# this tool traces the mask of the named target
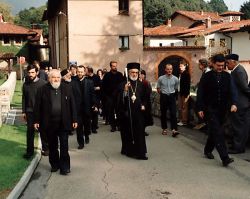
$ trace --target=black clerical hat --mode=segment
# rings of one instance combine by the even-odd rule
[[[127,64],[127,68],[128,70],[132,69],[136,69],[140,70],[140,63],[132,62]]]
[[[65,69],[61,71],[61,75],[62,77],[66,75],[66,73],[67,75],[69,71],[67,70],[69,69]]]
[[[229,59],[237,61],[239,60],[239,55],[235,54],[230,54],[225,57],[226,60],[231,60]]]

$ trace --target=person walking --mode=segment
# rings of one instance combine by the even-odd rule
[[[237,94],[235,86],[233,81],[229,73],[224,71],[225,59],[223,55],[219,54],[213,57],[213,63],[214,69],[204,74],[200,81],[197,93],[197,103],[198,115],[202,118],[206,117],[208,124],[208,136],[206,144],[204,150],[204,154],[206,158],[210,159],[214,159],[214,154],[213,156],[212,151],[216,148],[219,154],[222,161],[223,166],[227,166],[235,160],[229,157],[227,149],[225,142],[224,133],[224,127],[223,125],[225,122],[229,111],[233,112],[237,112]]]
[[[248,76],[246,71],[243,66],[239,64],[239,56],[236,54],[230,54],[226,56],[226,60],[228,69],[231,71],[231,75],[236,86],[238,93],[238,101],[237,112],[235,112],[231,113],[232,137],[233,135],[233,146],[230,148],[229,153],[232,154],[244,153],[245,151],[246,144],[248,140],[248,125],[245,125],[249,122],[247,116],[249,110],[250,112],[249,99],[250,93],[250,89],[248,86]]]
[[[161,135],[166,135],[168,134],[167,125],[167,111],[169,108],[170,114],[170,120],[171,126],[172,136],[175,137],[179,134],[177,127],[176,108],[176,95],[179,83],[179,81],[177,77],[172,74],[173,70],[173,68],[171,64],[167,64],[165,67],[165,75],[160,76],[157,83],[157,91],[160,95],[160,101],[161,121],[161,126],[163,130]]]
[[[34,111],[35,99],[36,94],[39,88],[46,84],[46,83],[47,82],[42,79],[38,78],[38,68],[34,65],[28,65],[27,70],[27,76],[22,88],[22,109],[23,117],[27,123],[26,142],[26,153],[22,156],[27,159],[28,159],[32,157],[34,153],[34,142],[35,130],[33,125],[34,119],[34,114],[33,116]],[[42,145],[42,155],[46,155],[47,156],[49,152],[47,138],[46,133],[40,130],[40,134]]]
[[[39,89],[37,93],[36,98],[34,113],[34,129],[42,129],[46,131],[48,135],[49,149],[50,151],[49,156],[49,160],[51,167],[51,172],[55,172],[60,169],[60,175],[67,175],[70,171],[70,157],[68,151],[68,135],[72,129],[77,127],[77,121],[75,101],[71,87],[67,84],[62,84],[60,71],[56,69],[52,69],[49,74],[48,78],[49,82]],[[59,154],[58,147],[58,138],[60,143],[60,152]]]
[[[146,93],[145,87],[139,79],[140,63],[128,63],[127,66],[128,74],[127,81],[125,81],[120,85],[118,101],[118,112],[121,119],[121,135],[122,145],[121,154],[126,155],[129,157],[135,158],[141,160],[147,160],[148,158],[146,155],[147,151],[144,130],[144,119],[143,115],[145,110],[145,105],[146,101],[145,97]]]

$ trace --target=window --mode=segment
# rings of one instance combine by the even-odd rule
[[[17,45],[22,45],[22,38],[18,37],[16,39],[15,37],[14,44]]]
[[[122,50],[128,50],[129,48],[129,36],[119,36],[119,49]]]
[[[159,46],[162,47],[163,46],[162,43],[159,43]]]
[[[209,39],[209,46],[211,47],[215,47],[215,39]]]
[[[119,14],[128,15],[129,13],[129,0],[119,0]]]
[[[173,47],[174,45],[174,43],[170,43],[170,46]]]
[[[3,45],[10,45],[11,43],[10,42],[10,38],[8,37],[3,37]]]
[[[224,39],[220,39],[220,47],[226,47],[226,40]]]

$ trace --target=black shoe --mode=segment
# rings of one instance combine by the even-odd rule
[[[149,136],[150,135],[146,132],[144,132],[145,136]]]
[[[57,172],[59,168],[57,167],[52,167],[51,170],[51,172]]]
[[[92,130],[92,133],[97,134],[97,130]]]
[[[231,154],[238,154],[245,153],[245,150],[244,149],[242,150],[230,149],[232,150],[229,149],[228,153]]]
[[[114,128],[113,126],[110,131],[113,132],[117,131],[116,130],[115,126]]]
[[[89,138],[85,138],[85,143],[88,144],[89,144]]]
[[[84,145],[80,145],[79,144],[78,149],[83,149],[84,147]]]
[[[40,153],[44,156],[49,156],[49,150],[44,150]]]
[[[148,157],[146,156],[139,156],[137,157],[136,158],[136,159],[141,160],[148,160]]]
[[[28,160],[32,158],[33,156],[33,154],[31,153],[27,153],[23,155],[23,158]]]
[[[210,152],[205,152],[204,154],[207,159],[214,159],[214,155]]]
[[[72,131],[68,133],[70,136],[74,134],[73,133]]]
[[[228,158],[230,157],[227,158],[223,160],[222,161],[223,166],[226,167],[231,163],[235,161],[234,160],[233,158]]]
[[[69,175],[67,174],[71,171],[68,172],[68,170],[60,170],[60,174],[63,175]]]

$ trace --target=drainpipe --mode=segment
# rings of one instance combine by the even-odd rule
[[[232,36],[229,35],[225,33],[223,33],[223,35],[229,38],[230,38],[231,42],[231,47],[230,45],[231,51],[232,54],[232,46],[233,48],[232,40]]]

